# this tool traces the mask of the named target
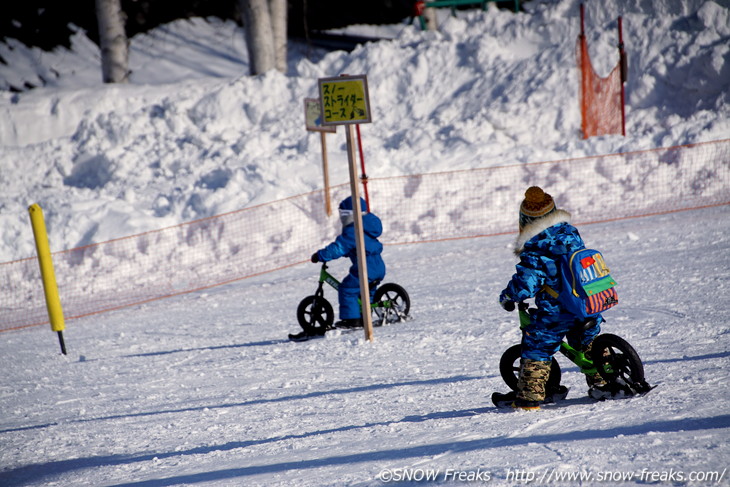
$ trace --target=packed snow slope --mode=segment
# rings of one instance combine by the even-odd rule
[[[729,289],[730,205],[722,207],[580,227],[586,242],[603,250],[619,286],[620,305],[607,312],[603,332],[617,334],[631,342],[644,361],[648,381],[658,387],[644,397],[598,403],[587,399],[585,381],[575,367],[559,356],[569,397],[559,405],[536,412],[503,412],[492,407],[488,396],[494,391],[507,391],[497,369],[501,353],[520,339],[516,316],[500,309],[496,298],[514,270],[510,236],[388,247],[383,254],[389,269],[386,281],[399,283],[410,291],[413,320],[375,329],[373,343],[365,341],[362,331],[330,333],[323,339],[300,343],[288,342],[286,334],[297,331],[296,304],[315,290],[318,266],[307,264],[199,293],[70,322],[64,334],[69,355],[61,356],[55,334],[45,327],[3,333],[0,339],[0,486],[378,486],[399,476],[437,473],[437,485],[616,485],[705,486],[728,485],[730,414],[727,380],[730,363]],[[347,264],[338,260],[332,271],[342,277]],[[471,484],[454,478],[455,473],[476,478]],[[335,305],[336,293],[327,288],[326,297]],[[396,485],[424,485],[428,483],[404,482]]]
[[[81,31],[75,36],[72,51],[41,52],[7,41],[0,53],[10,64],[0,72],[7,82],[40,84],[43,77],[46,87],[20,93],[0,92],[0,262],[34,255],[26,207],[37,202],[44,208],[54,251],[156,229],[322,188],[321,137],[305,130],[303,99],[317,96],[317,79],[342,74],[367,74],[374,123],[361,126],[364,155],[368,176],[379,177],[579,157],[724,139],[730,137],[730,25],[728,0],[615,2],[586,2],[586,32],[595,69],[605,76],[618,61],[617,17],[621,14],[630,73],[626,85],[627,135],[581,139],[575,44],[580,28],[578,0],[528,2],[525,14],[496,9],[462,12],[455,19],[442,10],[439,32],[424,32],[409,24],[379,28],[362,26],[355,32],[394,38],[361,46],[353,52],[312,53],[312,60],[303,57],[307,47],[292,45],[288,72],[249,77],[242,32],[232,23],[201,19],[177,22],[131,40],[132,84],[101,86],[98,51]],[[344,135],[328,135],[329,165],[332,185],[348,181]]]
[[[387,281],[402,284],[412,297],[412,320],[376,329],[374,342],[364,341],[362,331],[330,333],[322,340],[293,344],[284,337],[298,328],[295,315],[298,302],[315,291],[318,266],[306,264],[213,289],[68,322],[64,335],[69,354],[60,355],[57,337],[46,326],[0,333],[0,486],[375,486],[410,477],[399,485],[728,485],[730,329],[729,323],[730,205],[580,227],[587,244],[603,250],[619,286],[620,305],[607,313],[604,330],[631,341],[644,362],[648,381],[658,387],[645,397],[598,403],[588,400],[579,370],[560,357],[564,384],[572,389],[566,401],[537,413],[503,412],[490,406],[489,394],[506,389],[497,369],[500,353],[520,339],[515,315],[504,312],[495,300],[514,270],[511,236],[386,247]],[[728,101],[730,33],[727,2],[697,1],[586,2],[588,35],[596,68],[605,74],[616,62],[616,17],[622,14],[630,71],[627,87],[627,135],[580,139],[574,49],[579,24],[577,0],[530,2],[520,15],[494,9],[442,16],[441,31],[424,33],[404,24],[386,29],[393,39],[306,60],[292,56],[288,73],[249,78],[240,32],[232,24],[201,20],[179,22],[132,40],[133,82],[126,86],[100,86],[96,80],[98,52],[80,32],[72,50],[44,54],[8,43],[1,54],[15,64],[2,77],[44,75],[48,86],[23,93],[0,93],[0,262],[34,254],[26,206],[38,201],[46,212],[53,251],[122,236],[320,188],[322,182],[319,136],[305,132],[302,99],[316,95],[316,79],[343,73],[368,75],[375,121],[361,128],[366,162],[371,177],[539,161],[725,139],[730,136]],[[342,132],[328,138],[333,184],[348,181]],[[330,268],[337,277],[345,274],[348,263],[338,261]]]

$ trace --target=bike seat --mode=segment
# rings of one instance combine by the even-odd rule
[[[572,331],[578,332],[582,333],[596,326],[597,322],[595,318],[592,318],[584,320],[576,320],[575,324],[573,327]]]
[[[382,280],[378,279],[378,280],[369,281],[368,286],[369,290],[371,290],[375,287],[376,287],[380,284]]]

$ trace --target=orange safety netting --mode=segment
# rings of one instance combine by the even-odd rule
[[[565,209],[571,212],[576,223],[600,222],[704,207],[730,204],[730,140],[605,156],[368,180],[371,206],[384,223],[383,244],[402,244],[516,233],[518,208],[527,187],[540,184]],[[59,252],[52,254],[62,306],[67,320],[229,283],[304,262],[313,251],[335,238],[340,229],[337,216],[327,217],[322,190],[146,233]],[[49,323],[37,258],[0,263],[0,331]],[[336,203],[349,194],[349,184],[331,187],[332,199]]]
[[[614,67],[607,77],[602,78],[594,70],[588,52],[587,40],[582,34],[578,39],[576,48],[578,65],[580,76],[580,101],[582,120],[583,139],[593,136],[611,134],[624,134],[624,130],[622,110],[622,82],[621,61]]]

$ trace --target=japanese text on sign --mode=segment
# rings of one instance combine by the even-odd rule
[[[319,80],[320,96],[322,107],[323,120],[322,125],[329,125],[363,123],[371,122],[366,76],[344,76],[335,78],[325,78]]]

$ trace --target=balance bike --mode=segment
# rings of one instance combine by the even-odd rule
[[[297,319],[299,324],[308,335],[322,335],[328,330],[333,329],[334,315],[333,307],[324,296],[324,284],[326,283],[336,290],[339,288],[340,282],[335,277],[328,273],[326,263],[322,263],[317,289],[314,294],[303,299],[299,304],[297,310]],[[380,326],[406,320],[409,316],[410,304],[409,295],[403,287],[394,283],[386,283],[379,286],[376,291],[371,305],[372,319],[373,326]]]
[[[566,357],[579,368],[581,372],[587,375],[593,375],[597,372],[607,383],[606,390],[611,391],[618,397],[625,397],[645,394],[653,388],[645,381],[643,364],[637,352],[626,340],[614,334],[602,333],[595,338],[588,353],[574,349],[564,339],[560,345],[559,352]],[[500,375],[510,389],[517,392],[521,354],[521,345],[517,344],[507,349],[503,354],[499,362]],[[560,386],[561,370],[557,360],[553,357],[550,373],[545,391],[555,391]],[[518,303],[521,330],[531,322],[527,303]],[[593,319],[576,324],[578,332],[594,326]]]

